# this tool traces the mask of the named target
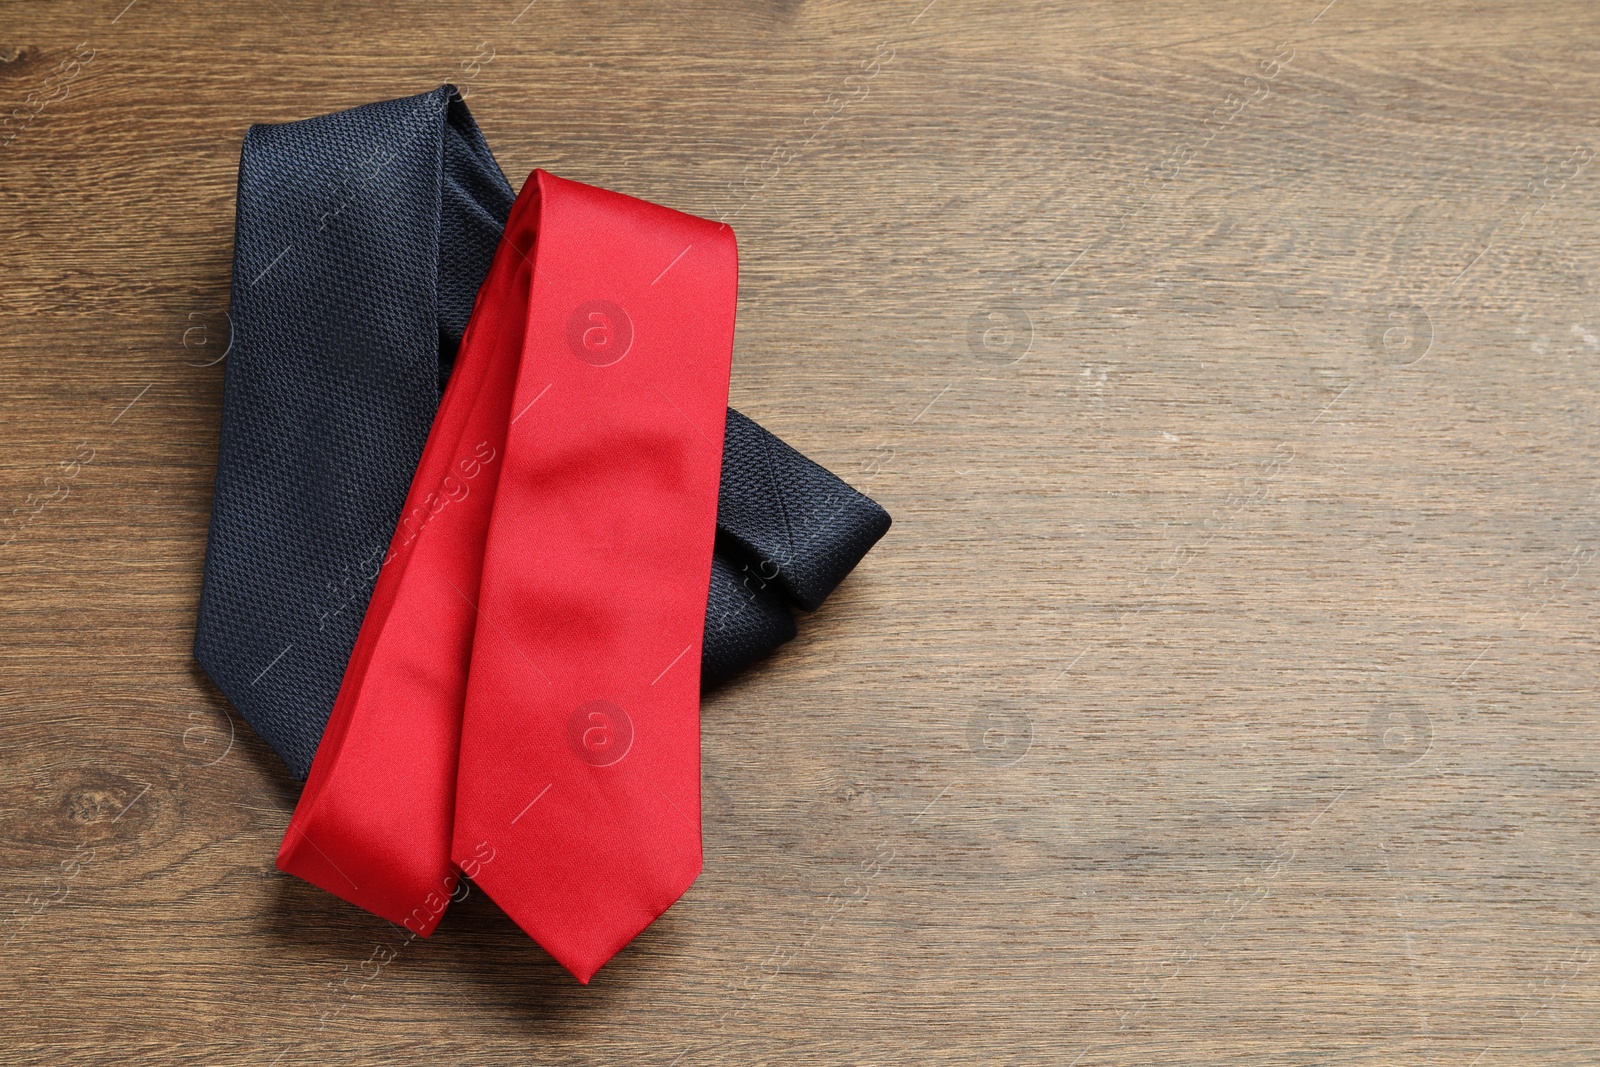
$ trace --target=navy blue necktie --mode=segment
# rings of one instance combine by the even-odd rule
[[[433,92],[287,124],[251,127],[241,157],[222,431],[195,646],[198,661],[229,700],[300,779],[309,771],[472,307],[515,197],[456,89],[446,85]],[[744,416],[729,410],[718,513],[718,533],[702,652],[702,678],[707,685],[725,679],[795,636],[791,607],[813,611],[889,528],[884,509]]]

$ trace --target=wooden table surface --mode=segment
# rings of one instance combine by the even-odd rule
[[[144,0],[1,5],[0,290],[0,583],[0,1064],[458,1064],[1573,1065],[1600,1062],[1596,706],[1600,359],[1599,10],[1552,0],[1296,0],[1292,2],[567,0],[414,4]],[[430,89],[460,83],[507,173],[536,167],[735,223],[744,265],[733,403],[885,504],[896,526],[794,644],[707,700],[703,711],[705,872],[685,898],[583,988],[476,892],[424,943],[272,867],[299,787],[200,673],[190,655],[217,442],[238,149],[245,129]]]

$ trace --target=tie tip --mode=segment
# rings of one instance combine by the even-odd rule
[[[583,959],[575,958],[568,954],[556,955],[552,952],[552,957],[565,970],[582,985],[588,986],[592,978],[610,958],[599,959],[587,958]]]

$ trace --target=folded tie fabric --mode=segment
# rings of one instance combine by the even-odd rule
[[[197,659],[228,699],[300,779],[309,774],[393,537],[451,509],[499,459],[483,457],[409,506],[406,498],[479,290],[516,198],[457,92],[445,85],[433,92],[288,124],[251,127],[241,154],[228,353],[217,476],[195,642]],[[728,411],[703,633],[692,652],[705,685],[727,678],[795,635],[790,608],[814,610],[888,528],[890,518],[876,504],[736,412]],[[607,327],[584,318],[577,337],[600,340]],[[538,552],[532,530],[506,534]]]
[[[702,637],[715,528],[737,284],[735,240],[729,228],[539,171],[519,197],[470,324],[406,503],[408,516],[437,494],[450,502],[415,528],[397,528],[312,773],[279,855],[279,866],[418,933],[431,933],[458,865],[582,982],[678,898],[700,871],[698,676],[689,656]]]
[[[455,89],[277,126],[252,127],[241,155],[229,350],[217,479],[196,637],[196,657],[229,699],[307,785],[280,850],[279,866],[424,936],[435,928],[462,872],[476,879],[513,919],[583,981],[679,897],[700,871],[698,697],[701,686],[729,676],[795,635],[790,609],[815,610],[889,527],[882,508],[726,405],[738,276],[734,238],[728,227],[538,171],[515,197]]]

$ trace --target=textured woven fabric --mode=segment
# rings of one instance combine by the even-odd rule
[[[742,555],[760,577],[771,582],[785,601],[807,611],[816,610],[866,553],[887,532],[891,518],[879,506],[745,416],[730,410],[726,424],[718,525],[729,554]]]
[[[218,468],[195,644],[196,657],[213,681],[298,778],[310,768],[461,337],[515,196],[453,86],[290,124],[252,126],[241,152],[231,308],[234,335],[227,364]],[[795,634],[786,604],[812,610],[887,529],[889,518],[876,504],[730,410],[702,664],[707,684],[728,677]]]
[[[798,631],[793,617],[768,587],[770,582],[763,578],[760,562],[737,564],[730,559],[731,553],[719,550],[713,557],[702,659],[702,685],[713,685],[731,677],[748,665],[794,637]]]
[[[251,127],[241,153],[231,309],[234,337],[228,361],[217,474],[196,638],[196,656],[214,682],[299,778],[307,773],[360,625],[377,567],[391,535],[440,397],[442,338],[458,340],[513,196],[459,97],[440,91],[289,124]]]

